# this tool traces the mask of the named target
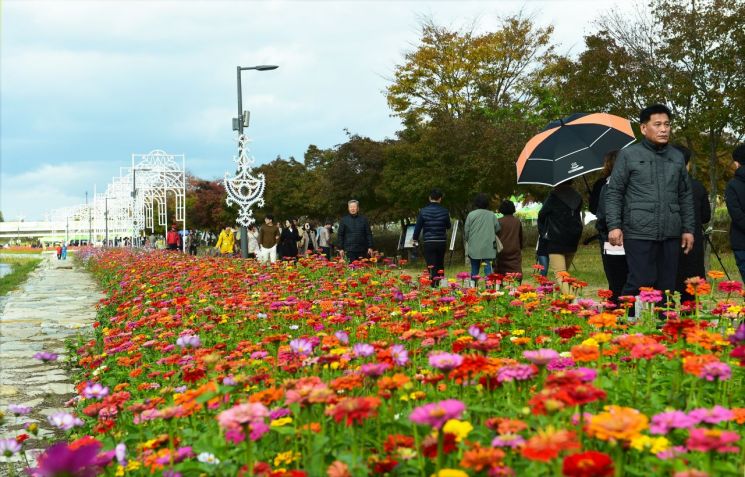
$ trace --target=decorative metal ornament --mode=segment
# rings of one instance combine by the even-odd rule
[[[230,205],[239,205],[239,215],[237,219],[237,223],[243,226],[247,226],[254,222],[253,214],[251,209],[256,203],[259,207],[264,206],[265,175],[261,173],[256,177],[251,174],[252,168],[253,158],[249,158],[247,152],[247,144],[250,140],[244,135],[240,135],[238,139],[239,151],[238,157],[234,159],[238,166],[237,174],[229,179],[226,171],[224,184],[227,192],[226,204]]]

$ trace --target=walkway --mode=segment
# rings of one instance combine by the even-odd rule
[[[80,333],[87,333],[92,329],[88,326],[95,320],[95,305],[102,296],[91,277],[83,270],[74,264],[74,260],[59,261],[50,254],[45,254],[44,259],[22,287],[8,295],[4,305],[0,304],[0,408],[5,414],[5,424],[0,426],[0,438],[15,437],[26,423],[35,422],[39,427],[39,438],[60,436],[47,422],[47,417],[64,409],[64,403],[75,395],[74,388],[64,367],[65,349],[64,340]],[[45,446],[41,440],[31,439],[23,444],[28,456],[33,457]],[[7,410],[9,403],[32,407],[31,413],[26,416],[15,416]],[[32,357],[42,351],[60,354],[59,361],[44,363]],[[0,463],[0,475],[7,474],[9,463]]]

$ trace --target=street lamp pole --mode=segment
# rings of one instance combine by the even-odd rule
[[[277,69],[278,65],[256,65],[258,66],[244,67],[237,66],[237,91],[238,105],[237,128],[240,137],[243,133],[244,127],[248,127],[248,123],[244,125],[244,115],[242,103],[241,71],[250,70],[265,71]],[[241,225],[240,230],[240,236],[241,258],[248,258],[247,229],[246,225]],[[239,156],[241,152],[239,149]]]

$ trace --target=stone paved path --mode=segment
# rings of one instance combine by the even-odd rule
[[[75,395],[73,385],[68,376],[63,363],[65,352],[64,339],[80,334],[88,334],[92,331],[90,324],[95,320],[95,305],[102,296],[91,277],[71,259],[60,261],[51,255],[44,255],[44,260],[21,287],[7,296],[0,308],[0,410],[5,411],[5,423],[0,426],[0,438],[15,437],[26,422],[37,422],[40,430],[39,438],[26,441],[24,447],[31,458],[38,454],[39,450],[49,444],[43,440],[59,436],[47,421],[47,416],[64,409],[63,404]],[[33,408],[32,413],[26,416],[16,417],[7,411],[8,404],[22,404]],[[47,351],[60,354],[58,362],[43,363],[33,358],[38,351]],[[8,475],[10,465],[5,457],[0,457],[0,475]],[[18,462],[16,469],[22,468]]]

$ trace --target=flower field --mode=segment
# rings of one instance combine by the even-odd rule
[[[53,416],[70,439],[49,449],[31,475],[92,475],[353,476],[376,475],[438,477],[479,476],[711,476],[744,475],[745,466],[745,331],[741,285],[714,276],[690,282],[698,302],[686,306],[664,305],[663,295],[650,289],[640,295],[644,312],[638,321],[626,319],[631,299],[614,309],[605,291],[582,297],[585,283],[573,282],[577,297],[562,296],[555,285],[541,278],[494,277],[479,289],[465,287],[467,275],[443,288],[431,288],[426,276],[411,276],[385,261],[350,266],[313,258],[266,268],[249,261],[111,250],[90,255],[87,265],[108,293],[100,306],[94,337],[73,353],[81,372],[71,414]],[[0,452],[13,453],[10,442]]]

